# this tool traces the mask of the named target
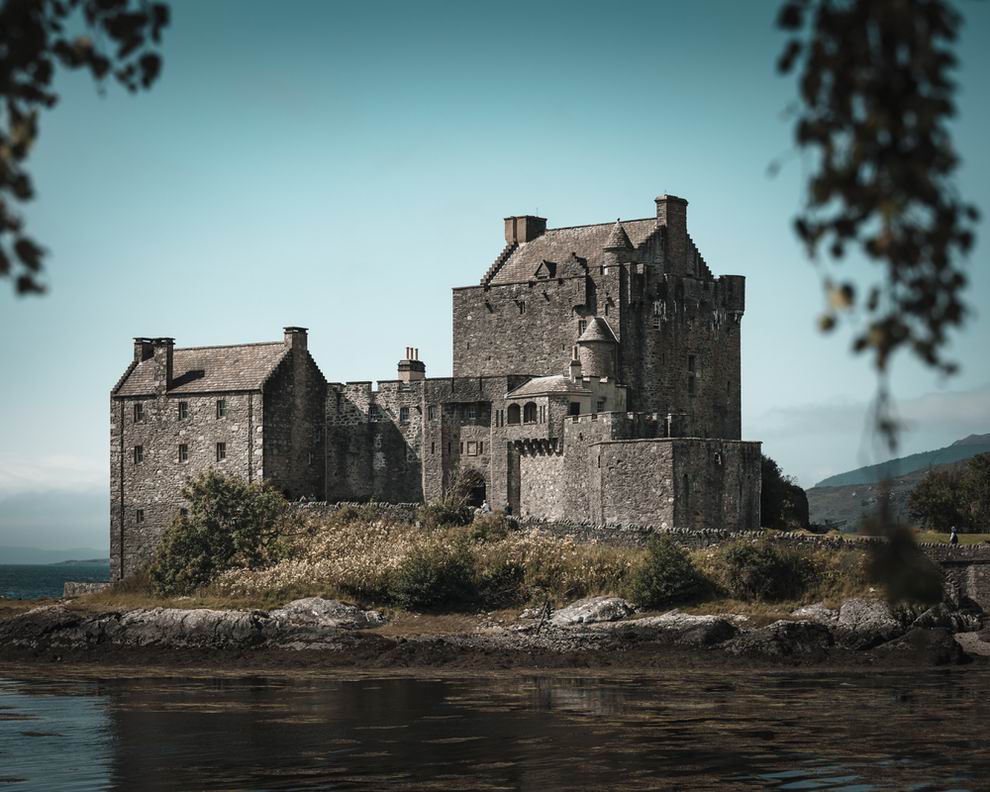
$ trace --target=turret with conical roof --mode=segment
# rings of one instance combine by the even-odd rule
[[[629,237],[622,224],[620,219],[617,219],[603,247],[603,263],[606,267],[626,262],[634,249]]]
[[[582,373],[587,376],[614,378],[616,369],[616,356],[618,341],[607,320],[601,317],[593,317],[577,341]]]

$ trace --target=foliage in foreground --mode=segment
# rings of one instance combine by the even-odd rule
[[[220,572],[235,567],[249,569],[261,567],[278,560],[284,551],[287,523],[291,521],[288,501],[269,484],[248,483],[238,477],[226,477],[210,471],[184,485],[182,496],[189,504],[188,514],[178,516],[165,533],[149,571],[151,582],[158,593],[165,595],[185,594],[207,584]]]
[[[806,493],[795,481],[792,477],[784,475],[778,463],[767,455],[761,455],[761,522],[763,527],[788,530],[805,529],[809,528],[809,507]]]

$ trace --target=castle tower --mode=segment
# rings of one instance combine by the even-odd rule
[[[599,317],[594,317],[589,322],[585,330],[577,341],[579,359],[582,373],[586,376],[616,378],[616,361],[618,342],[606,319]]]
[[[604,252],[603,263],[606,266],[623,263],[628,259],[628,255],[634,248],[622,224],[620,219],[617,219],[603,248]]]

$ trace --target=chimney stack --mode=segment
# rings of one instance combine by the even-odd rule
[[[687,228],[687,200],[674,196],[665,194],[656,198],[657,214],[657,225],[666,227],[665,239],[666,271],[682,274],[687,273],[687,254],[689,246]]]
[[[155,365],[155,386],[156,392],[165,392],[172,386],[173,377],[174,338],[166,337],[152,339],[154,367]]]
[[[134,362],[139,363],[152,357],[153,355],[153,339],[146,337],[134,337]]]
[[[569,374],[570,380],[576,382],[582,378],[582,367],[579,359],[575,357],[570,361],[569,368]]]
[[[424,380],[426,368],[424,363],[419,360],[419,353],[418,348],[405,347],[405,356],[398,364],[398,376],[399,380],[406,383],[414,381]]]
[[[542,235],[546,231],[547,219],[539,217],[526,215],[505,218],[505,238],[507,243],[522,243],[531,241]]]
[[[284,342],[290,349],[305,352],[307,351],[307,328],[301,327],[289,326],[284,328]]]

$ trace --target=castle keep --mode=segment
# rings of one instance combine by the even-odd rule
[[[416,349],[408,347],[393,381],[328,383],[308,351],[306,329],[288,326],[280,343],[176,349],[172,338],[135,338],[134,358],[111,393],[111,560],[114,579],[130,574],[149,559],[163,530],[184,507],[180,493],[184,480],[210,467],[251,480],[267,479],[293,499],[408,502],[441,498],[463,469],[478,471],[485,483],[475,495],[526,519],[740,530],[759,528],[760,443],[741,441],[740,325],[745,306],[745,278],[713,275],[687,231],[687,200],[667,195],[657,197],[655,217],[550,230],[544,217],[522,216],[505,219],[505,246],[476,286],[453,289],[453,377],[430,379]]]

